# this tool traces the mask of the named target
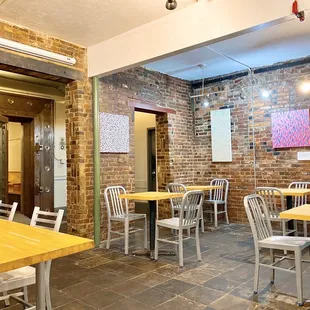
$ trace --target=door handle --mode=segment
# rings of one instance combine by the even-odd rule
[[[156,175],[156,171],[152,171],[151,175],[152,173],[152,175]]]

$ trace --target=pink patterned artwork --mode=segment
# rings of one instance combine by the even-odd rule
[[[304,109],[302,110],[291,111],[285,112],[279,112],[271,114],[272,124],[272,132],[273,148],[282,148],[299,147],[310,146],[310,120],[309,109]]]

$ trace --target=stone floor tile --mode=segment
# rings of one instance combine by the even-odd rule
[[[105,308],[103,309],[106,310],[147,310],[151,309],[150,306],[144,304],[132,299],[128,298],[125,299],[116,303]]]
[[[195,285],[182,281],[176,279],[172,279],[157,286],[155,288],[172,293],[177,295],[181,294],[186,291],[194,287]]]
[[[198,286],[189,290],[182,294],[182,296],[189,299],[199,303],[207,306],[216,300],[224,295],[225,293],[208,288],[200,286]]]
[[[149,287],[143,284],[136,281],[131,280],[127,280],[129,281],[122,282],[109,288],[109,290],[125,296],[128,297],[135,295],[149,288]]]
[[[222,276],[229,280],[230,280],[242,283],[249,280],[254,278],[254,265],[252,264],[242,264],[235,268],[222,274]]]
[[[171,279],[172,278],[156,273],[156,271],[154,272],[150,272],[146,273],[134,278],[133,279],[138,282],[151,287],[158,285]]]
[[[109,287],[125,281],[126,281],[126,278],[118,276],[118,275],[111,273],[105,273],[99,276],[100,277],[93,278],[89,280],[90,282],[103,288],[107,288]]]
[[[85,281],[69,287],[66,287],[68,288],[62,290],[62,292],[74,298],[79,299],[82,295],[82,297],[86,297],[86,296],[96,292],[102,290],[102,287],[99,286],[92,283],[88,281]]]
[[[177,278],[179,280],[183,281],[197,285],[201,285],[202,284],[208,280],[214,277],[214,274],[213,274],[206,269],[202,269],[196,268],[183,273],[175,278]]]
[[[108,273],[110,272],[105,272],[96,268],[89,268],[91,269],[86,269],[78,273],[74,274],[74,277],[79,279],[80,280],[84,281],[88,281],[92,279],[96,278],[104,274],[104,273]]]
[[[175,297],[177,295],[167,292],[155,288],[151,288],[149,289],[144,291],[132,297],[134,299],[142,303],[150,306],[153,307],[157,306]]]
[[[148,271],[129,265],[125,265],[127,266],[123,269],[114,272],[118,275],[124,277],[128,279],[131,279],[147,272]]]
[[[230,280],[227,280],[226,278],[220,276],[216,277],[215,277],[207,281],[203,284],[203,286],[214,289],[219,291],[228,292],[229,292],[235,288],[240,285],[240,284],[241,283]]]
[[[193,301],[180,296],[177,296],[177,297],[156,307],[156,309],[165,310],[201,310],[205,309],[205,306],[200,304]]]
[[[76,300],[74,301],[59,307],[53,309],[58,310],[92,310],[97,309],[93,307],[82,302],[78,300]]]
[[[73,301],[74,299],[71,297],[65,294],[60,291],[53,289],[51,289],[51,299],[52,307],[55,308],[66,304]],[[36,301],[32,300],[33,303]]]
[[[54,288],[60,290],[64,289],[67,287],[72,286],[72,284],[77,284],[81,282],[83,282],[84,281],[74,276],[62,275],[59,276],[59,277],[51,279],[50,285]]]
[[[92,257],[81,260],[78,263],[78,265],[88,269],[89,268],[93,268],[98,267],[105,264],[112,262],[111,260],[105,257],[101,256],[94,256],[96,257]]]
[[[149,260],[142,259],[136,258],[136,260],[129,265],[135,267],[148,271],[153,271],[157,269],[166,265],[166,264],[159,262],[157,262]]]
[[[125,297],[121,295],[108,290],[102,290],[100,291],[82,298],[81,297],[81,301],[95,308],[100,309],[101,309],[124,299]]]
[[[156,269],[156,273],[157,273],[170,277],[175,277],[187,271],[186,267],[182,267],[171,265],[166,265],[166,266]]]
[[[97,269],[101,270],[105,272],[118,272],[118,271],[123,269],[127,267],[127,265],[121,263],[116,261],[112,261],[108,263],[100,266],[99,265]]]
[[[257,304],[253,302],[237,297],[227,294],[222,297],[218,299],[214,302],[210,304],[208,309],[221,310],[253,310],[256,308]]]

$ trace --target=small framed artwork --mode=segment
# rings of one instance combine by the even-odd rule
[[[129,153],[129,116],[111,114],[105,113],[100,113],[100,153]]]

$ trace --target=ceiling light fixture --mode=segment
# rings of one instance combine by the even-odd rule
[[[304,93],[309,93],[310,91],[310,81],[306,81],[302,83],[300,87],[300,90]]]
[[[268,97],[269,99],[270,93],[268,90],[264,89],[265,90],[262,90],[261,94],[263,98],[267,99]]]
[[[177,8],[177,4],[178,5],[176,0],[167,0],[166,5],[166,9],[169,10],[173,10]]]

